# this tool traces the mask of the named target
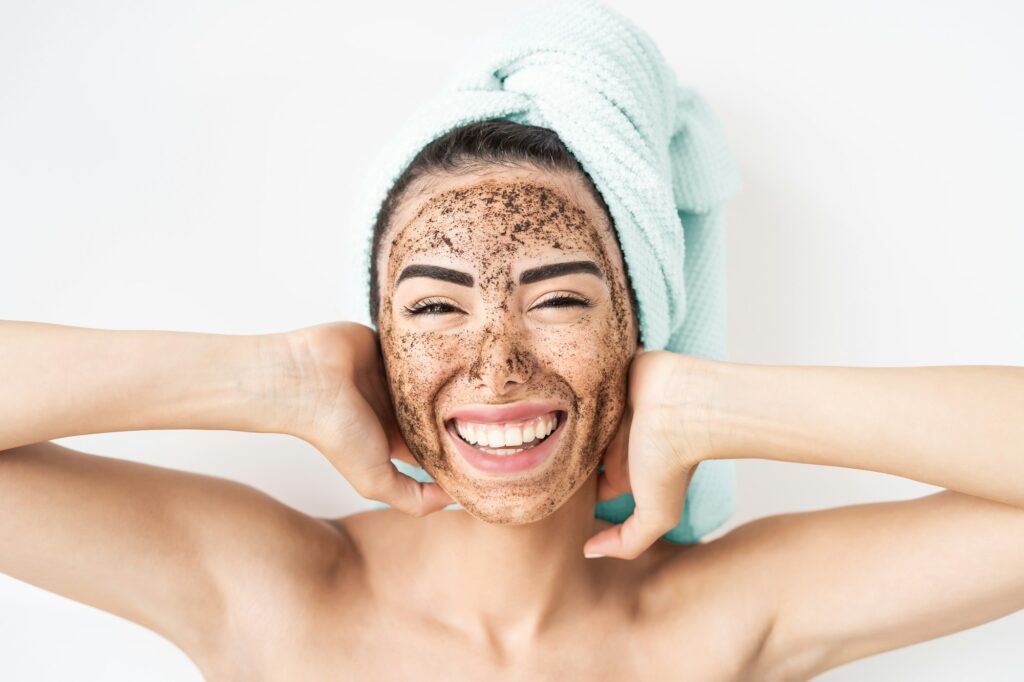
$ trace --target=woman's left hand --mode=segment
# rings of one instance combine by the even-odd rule
[[[688,488],[699,461],[710,452],[700,367],[707,360],[668,351],[643,351],[634,356],[629,372],[626,405],[618,430],[605,452],[603,460],[604,470],[598,477],[598,501],[610,500],[628,492],[634,495],[635,511],[624,523],[607,528],[589,539],[584,546],[584,553],[627,559],[636,558],[661,536],[680,522]]]

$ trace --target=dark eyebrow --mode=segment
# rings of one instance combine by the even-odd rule
[[[601,270],[593,261],[587,260],[574,261],[548,264],[525,270],[520,274],[519,284],[529,284],[551,278],[579,272],[591,274],[603,280],[604,276]],[[440,280],[463,286],[470,287],[474,286],[474,278],[470,274],[441,266],[422,264],[415,264],[404,267],[396,282],[396,286],[405,279],[415,277],[426,277]]]
[[[470,274],[455,270],[439,266],[422,264],[414,264],[403,269],[396,282],[396,286],[406,278],[417,277],[426,277],[433,278],[463,286],[472,287],[474,283],[474,279]]]
[[[574,261],[548,264],[523,271],[519,279],[519,284],[528,284],[550,278],[562,276],[578,272],[592,274],[603,280],[604,276],[601,270],[593,261],[587,260]]]

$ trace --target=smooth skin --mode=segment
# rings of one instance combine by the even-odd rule
[[[602,551],[608,595],[638,591],[634,620],[625,620],[613,606],[587,613],[588,638],[552,635],[551,649],[517,666],[479,657],[472,650],[398,619],[387,588],[398,589],[416,557],[415,527],[451,501],[441,489],[400,476],[389,459],[410,459],[395,429],[372,330],[347,321],[265,336],[101,330],[26,322],[0,322],[0,516],[0,572],[139,623],[172,641],[194,660],[207,679],[313,679],[330,674],[371,675],[376,679],[481,679],[481,675],[565,679],[567,665],[599,680],[633,674],[649,679],[799,680],[862,657],[962,630],[1020,610],[1024,599],[1024,368],[987,366],[884,368],[758,366],[712,361],[661,351],[638,353],[631,366],[627,414],[605,460],[606,476],[588,481],[602,497],[630,489],[639,511],[621,527],[597,522],[585,548]],[[334,520],[312,518],[242,483],[78,452],[47,441],[78,434],[180,427],[294,434],[318,448],[361,495],[396,507]],[[676,522],[693,469],[703,459],[766,458],[882,471],[949,488],[923,498],[769,517],[745,524],[716,540],[688,547],[669,546],[656,538]]]

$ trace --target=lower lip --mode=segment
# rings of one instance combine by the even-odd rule
[[[559,422],[555,430],[538,445],[518,453],[504,456],[492,455],[478,449],[463,440],[455,431],[453,422],[445,427],[457,452],[472,466],[481,471],[494,474],[505,474],[519,472],[537,468],[547,460],[554,451],[561,437],[565,420],[565,412],[559,412]]]

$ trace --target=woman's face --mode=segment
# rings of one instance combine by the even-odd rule
[[[630,302],[622,257],[604,213],[580,178],[524,169],[497,169],[489,173],[435,178],[399,206],[380,252],[381,302],[378,330],[398,424],[415,459],[467,512],[490,523],[517,524],[541,520],[562,505],[596,468],[619,423],[623,411],[628,367],[637,347],[636,321]],[[473,465],[464,448],[480,453],[481,444],[458,443],[451,412],[477,406],[485,411],[460,417],[459,427],[504,433],[507,426],[526,439],[539,421],[494,417],[493,408],[526,407],[526,415],[559,413],[559,424],[541,462],[510,474]],[[580,262],[577,268],[538,268]]]

